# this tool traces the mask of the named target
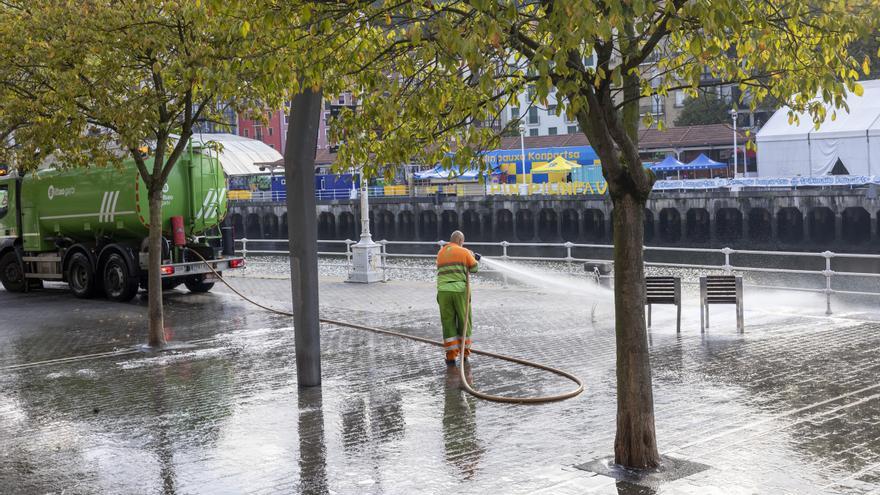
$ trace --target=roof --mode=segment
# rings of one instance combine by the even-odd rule
[[[192,135],[193,148],[199,148],[205,143],[214,141],[222,145],[222,150],[219,159],[225,173],[230,176],[260,174],[259,164],[278,162],[283,163],[283,157],[279,152],[261,141],[226,133],[201,134]]]
[[[757,133],[756,140],[760,142],[805,140],[808,136],[812,139],[864,136],[869,135],[880,135],[880,80],[860,81],[864,91],[861,97],[847,92],[846,100],[850,110],[840,109],[835,110],[832,105],[825,104],[827,117],[816,130],[810,114],[798,113],[799,123],[789,123],[790,108],[786,106],[776,111],[761,130]],[[832,119],[834,112],[836,116]]]
[[[711,124],[681,127],[670,127],[663,130],[651,129],[639,130],[639,147],[642,152],[649,152],[655,150],[666,150],[684,148],[700,148],[731,147],[733,143],[733,131],[731,126],[727,124]],[[581,133],[564,135],[524,137],[525,149],[584,146],[589,146],[589,140]],[[329,152],[325,149],[321,149],[316,152],[315,166],[325,166],[333,164],[337,154]],[[502,138],[497,148],[503,150],[517,150],[521,148],[520,136],[509,136]],[[739,142],[744,142],[746,137],[743,131],[738,130]],[[278,167],[283,166],[283,159],[273,164]]]

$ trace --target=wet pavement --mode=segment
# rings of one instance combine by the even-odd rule
[[[875,306],[842,308],[826,318],[821,297],[746,291],[745,334],[736,333],[732,307],[712,308],[712,328],[701,336],[698,309],[692,304],[683,308],[683,333],[675,334],[673,306],[655,306],[650,339],[654,377],[658,441],[662,454],[710,466],[703,471],[647,489],[574,468],[612,453],[615,417],[614,332],[607,295],[475,284],[475,346],[564,368],[585,379],[586,392],[567,402],[535,406],[503,405],[477,400],[460,392],[457,375],[445,368],[439,348],[327,325],[322,332],[324,385],[319,389],[297,389],[291,320],[250,307],[224,288],[203,296],[177,291],[167,296],[167,332],[182,346],[156,355],[131,349],[145,341],[145,302],[139,298],[129,304],[77,300],[60,287],[22,296],[0,291],[0,493],[377,493],[707,494],[796,493],[880,494],[880,323]],[[439,339],[433,284],[415,279],[363,286],[325,277],[321,284],[322,315]],[[477,388],[496,394],[548,394],[569,388],[564,379],[477,356],[470,371]],[[237,277],[231,280],[243,291],[279,307],[289,306],[289,280]]]

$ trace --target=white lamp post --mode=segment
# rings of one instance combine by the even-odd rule
[[[730,111],[733,123],[733,144],[734,166],[734,178],[739,177],[738,168],[738,154],[737,150],[738,146],[737,141],[737,122],[738,112],[736,108],[735,108]]]
[[[521,194],[526,194],[527,187],[526,176],[526,170],[525,151],[524,142],[525,126],[521,124],[519,127],[519,131],[521,139],[521,158],[523,177],[523,182],[520,191]]]
[[[361,176],[360,204],[361,210],[361,233],[359,242],[352,246],[352,270],[349,274],[347,282],[364,283],[378,282],[383,280],[381,257],[381,246],[373,241],[370,234],[369,217],[368,186],[368,181],[362,169]]]

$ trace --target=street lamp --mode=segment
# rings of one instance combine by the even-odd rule
[[[523,186],[527,185],[526,184],[526,176],[525,151],[524,144],[525,126],[521,124],[518,129],[520,134],[521,140],[521,156],[523,179]]]
[[[730,110],[730,114],[733,122],[733,145],[734,167],[734,178],[738,177],[738,158],[737,147],[738,149],[737,140],[737,124],[738,110],[734,108]]]
[[[381,245],[374,242],[371,238],[369,217],[368,182],[363,166],[361,172],[360,208],[361,212],[361,233],[360,240],[351,247],[352,253],[352,269],[347,280],[348,282],[363,283],[372,283],[384,280],[384,267],[381,262],[382,250]]]

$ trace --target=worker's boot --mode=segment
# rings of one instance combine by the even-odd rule
[[[448,367],[451,367],[456,365],[456,360],[454,359],[446,359],[445,362]]]

